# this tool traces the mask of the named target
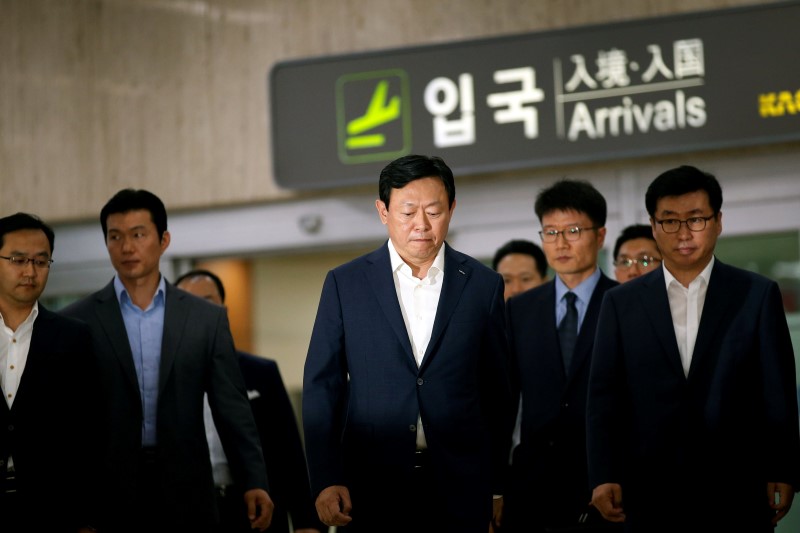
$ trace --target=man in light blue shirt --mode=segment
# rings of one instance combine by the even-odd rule
[[[270,523],[273,505],[268,493],[265,467],[259,438],[236,357],[225,309],[174,288],[161,275],[158,262],[170,243],[165,207],[159,198],[146,190],[124,189],[111,198],[102,210],[100,218],[109,255],[117,275],[105,288],[70,306],[63,312],[90,324],[102,382],[105,435],[102,444],[103,497],[99,527],[108,532],[169,531],[211,531],[218,519],[203,417],[203,399],[206,394],[236,482],[245,489],[241,508],[254,529],[264,530]]]

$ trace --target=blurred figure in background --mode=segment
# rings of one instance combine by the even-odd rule
[[[659,251],[650,225],[637,224],[625,227],[616,241],[613,253],[616,279],[621,283],[628,281],[653,270],[661,265],[661,255]]]
[[[266,465],[271,497],[275,505],[271,524],[268,531],[272,533],[317,533],[328,528],[319,522],[310,490],[305,456],[293,410],[276,362],[237,350],[237,356],[260,437]],[[206,431],[212,462],[212,467],[220,514],[219,533],[252,532],[243,507],[242,489],[233,485],[229,467],[206,400]],[[192,270],[176,279],[174,286],[224,307],[225,291],[221,278],[207,270]],[[292,528],[288,525],[290,516]]]
[[[493,259],[492,268],[502,276],[504,281],[504,298],[506,302],[510,297],[540,285],[547,280],[547,264],[545,255],[541,248],[532,242],[525,240],[510,240],[497,250]]]

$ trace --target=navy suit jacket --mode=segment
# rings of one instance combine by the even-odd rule
[[[305,366],[303,400],[303,417],[312,490],[316,494],[330,485],[346,485],[352,494],[354,514],[363,498],[388,495],[399,480],[404,486],[413,473],[417,417],[421,415],[438,494],[449,512],[474,523],[479,531],[485,531],[491,518],[492,493],[503,493],[502,477],[510,440],[510,392],[507,374],[507,344],[504,332],[503,282],[499,275],[477,261],[446,246],[443,284],[430,342],[418,369],[396,293],[388,245],[383,247],[329,272],[325,280]],[[402,503],[388,496],[386,521],[402,507]]]
[[[160,477],[154,490],[160,493],[174,513],[164,518],[174,527],[187,527],[191,524],[203,528],[218,521],[209,454],[204,425],[203,398],[205,392],[236,484],[248,488],[267,488],[265,465],[252,412],[248,404],[243,378],[237,364],[225,309],[175,288],[167,282],[157,412],[157,461]],[[112,529],[126,524],[128,513],[133,511],[120,507],[120,502],[133,502],[139,486],[142,414],[140,393],[129,341],[112,281],[104,288],[64,309],[63,313],[86,322],[90,327],[99,368],[106,430],[102,444],[103,494],[108,498],[104,503],[104,525]]]
[[[269,532],[274,533],[286,533],[290,532],[288,516],[291,515],[291,521],[294,529],[315,528],[323,532],[329,529],[319,522],[310,490],[305,456],[294,412],[276,361],[238,351],[237,356],[260,437],[270,486],[270,495],[275,505]]]
[[[688,377],[683,374],[662,268],[608,291],[602,306],[592,362],[588,402],[588,455],[591,486],[612,482],[622,484],[627,526],[632,531],[670,531],[687,525],[688,516],[697,525],[721,531],[771,531],[766,493],[766,482],[784,482],[800,489],[800,435],[796,395],[794,355],[779,290],[773,280],[714,261]],[[665,507],[680,507],[681,513],[665,512]]]
[[[559,341],[555,313],[556,302],[555,279],[508,300],[508,335],[512,358],[512,381],[522,397],[522,412],[520,444],[514,451],[511,476],[520,485],[513,490],[525,496],[525,519],[548,524],[546,517],[559,517],[563,522],[572,518],[576,521],[581,513],[586,511],[591,495],[587,477],[586,444],[586,397],[591,357],[602,299],[606,292],[619,283],[601,275],[589,301],[577,339],[569,372],[565,372]]]
[[[78,526],[92,525],[96,523],[90,513],[95,485],[94,450],[98,425],[96,391],[99,386],[89,330],[85,324],[50,312],[40,302],[38,315],[34,323],[30,347],[15,399],[10,410],[4,398],[0,403],[0,511],[6,507],[5,480],[6,459],[13,456],[19,499],[14,500],[19,515],[27,517],[26,526],[30,527],[46,514],[49,529],[56,531],[76,531]]]

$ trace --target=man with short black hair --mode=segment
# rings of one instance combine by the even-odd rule
[[[656,269],[661,263],[661,255],[659,251],[650,225],[636,224],[625,227],[615,242],[613,253],[616,279],[621,283],[625,282]]]
[[[594,341],[600,304],[605,293],[618,284],[604,275],[598,266],[598,257],[606,235],[606,200],[590,182],[564,179],[539,192],[534,207],[542,228],[540,235],[549,266],[557,274],[553,280],[510,299],[508,303],[508,335],[512,359],[511,377],[520,396],[518,420],[520,427],[519,445],[514,449],[511,467],[511,482],[505,502],[503,530],[509,533],[542,533],[546,531],[582,527],[588,532],[606,528],[604,521],[588,504],[591,494],[588,486],[585,446],[585,403],[592,347]]]
[[[404,533],[409,532],[486,533],[503,492],[503,478],[511,430],[502,280],[498,274],[476,260],[452,249],[445,241],[456,203],[453,173],[439,157],[408,155],[389,163],[381,172],[376,210],[390,237],[382,247],[327,273],[304,369],[303,414],[308,462],[318,512],[324,523],[354,532]]]
[[[254,417],[259,433],[270,486],[270,495],[275,504],[272,520],[269,533],[319,533],[324,529],[317,518],[311,494],[305,457],[293,409],[278,368],[276,361],[237,350],[236,355],[243,376]],[[240,489],[233,483],[228,462],[206,400],[205,405],[206,435],[209,443],[220,518],[219,533],[246,532],[250,530]],[[219,276],[206,269],[194,269],[183,274],[174,281],[176,287],[220,306],[225,306],[225,288]]]
[[[14,533],[43,529],[59,532],[71,532],[95,524],[92,509],[96,479],[94,446],[97,440],[98,418],[96,413],[98,380],[89,330],[85,324],[49,311],[38,300],[46,286],[51,265],[55,238],[53,230],[36,216],[24,212],[0,218],[0,380],[4,401],[0,402],[0,503],[2,532]]]
[[[100,527],[104,532],[177,531],[211,531],[218,519],[203,417],[203,398],[206,393],[237,484],[242,485],[249,522],[254,529],[264,530],[270,524],[273,504],[267,492],[266,472],[258,435],[235,354],[225,309],[173,288],[160,273],[159,262],[170,243],[165,206],[157,196],[146,190],[123,189],[113,196],[101,210],[100,220],[108,253],[116,274],[105,288],[69,306],[64,313],[89,323],[100,371],[105,423],[108,429],[101,456],[103,477]]]
[[[602,304],[593,355],[587,406],[588,456],[593,505],[611,522],[625,522],[626,531],[652,533],[727,531],[771,532],[791,507],[795,491],[800,487],[800,433],[796,395],[794,354],[778,285],[765,277],[724,264],[713,256],[722,227],[722,190],[715,176],[691,166],[681,166],[662,173],[649,186],[644,200],[662,259],[662,267],[608,292]]]
[[[507,242],[496,251],[492,263],[492,268],[503,276],[504,283],[504,299],[507,300],[511,297],[540,285],[547,280],[547,263],[544,253],[541,248],[532,242],[526,240],[516,239]]]

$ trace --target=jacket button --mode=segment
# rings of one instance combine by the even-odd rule
[[[417,381],[417,385],[421,386],[422,384],[423,386],[424,380],[422,378],[418,378]]]
[[[412,424],[413,425],[409,425],[409,431],[414,432],[416,432],[416,426]]]
[[[8,430],[10,431],[14,431],[14,426],[13,424],[9,424],[8,426]]]

